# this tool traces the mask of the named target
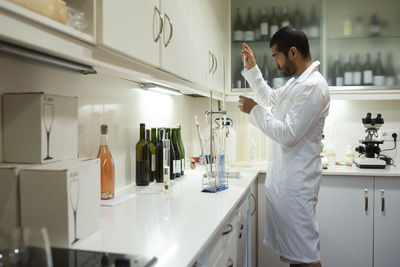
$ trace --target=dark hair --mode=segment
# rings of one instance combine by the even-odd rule
[[[308,40],[306,34],[302,31],[293,26],[287,26],[278,30],[272,37],[270,41],[270,48],[276,44],[277,44],[277,50],[284,53],[287,57],[290,47],[294,46],[301,53],[304,58],[311,58]]]

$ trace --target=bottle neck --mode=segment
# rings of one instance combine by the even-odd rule
[[[101,134],[100,141],[100,145],[103,146],[108,146],[108,138],[107,134]]]
[[[140,139],[145,139],[145,126],[144,125],[140,125]]]

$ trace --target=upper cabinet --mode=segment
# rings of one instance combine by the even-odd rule
[[[295,2],[286,0],[265,2],[258,0],[245,1],[231,0],[231,88],[231,93],[249,91],[240,73],[243,68],[239,53],[242,41],[246,41],[254,49],[258,65],[262,71],[265,78],[272,87],[279,87],[287,80],[274,68],[269,46],[269,39],[277,28],[290,24],[297,26],[306,32],[309,39],[310,48],[312,59],[321,61],[320,70],[327,80],[334,98],[367,99],[375,99],[400,98],[400,55],[397,50],[400,45],[400,16],[398,10],[399,4],[397,0],[368,1],[358,0],[351,1],[343,0],[312,0]]]
[[[144,1],[138,0],[120,0],[117,5],[114,1],[105,1],[100,1],[99,13],[100,12],[99,42],[106,46],[117,51],[154,66],[159,66],[160,50],[160,43],[162,39],[164,20],[160,5],[158,0],[148,0]]]
[[[145,63],[164,70],[187,80],[215,90],[223,91],[223,83],[209,83],[210,75],[217,73],[222,76],[222,61],[224,51],[223,47],[226,33],[224,26],[225,10],[224,0],[218,1],[206,1],[170,0],[131,1],[123,0],[116,4],[109,1],[101,1],[100,13],[101,11],[99,42],[108,47]]]

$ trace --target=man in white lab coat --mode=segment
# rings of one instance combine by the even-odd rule
[[[271,139],[270,155],[265,185],[267,204],[267,215],[265,229],[264,243],[270,247],[280,255],[282,261],[289,263],[291,267],[298,266],[320,266],[320,247],[318,227],[316,216],[316,207],[322,174],[320,154],[322,150],[321,141],[325,118],[328,114],[330,99],[327,82],[318,70],[319,61],[312,63],[307,36],[303,32],[292,26],[286,26],[275,33],[270,42],[270,47],[274,61],[275,68],[279,69],[285,77],[291,77],[282,88],[273,89],[265,82],[257,65],[253,52],[247,44],[243,44],[241,55],[246,68],[241,72],[252,89],[259,104],[250,98],[240,96],[239,107],[242,112],[249,114],[249,121]],[[271,107],[270,113],[263,106]]]

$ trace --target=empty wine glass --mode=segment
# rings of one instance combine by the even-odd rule
[[[19,229],[14,229],[9,237],[9,244],[7,249],[2,254],[2,258],[0,262],[4,264],[3,266],[18,267],[22,266],[27,267],[53,267],[53,264],[49,238],[46,228],[23,228],[25,229],[17,228]]]
[[[79,180],[75,178],[75,179],[70,180],[70,200],[73,211],[74,217],[74,239],[72,243],[72,244],[76,243],[79,239],[77,237],[77,220],[76,222],[77,216],[77,212],[79,201]]]
[[[48,103],[52,100],[51,98],[47,98],[47,103],[46,101],[43,105],[43,120],[46,131],[47,139],[47,157],[43,159],[45,160],[54,159],[49,155],[50,135],[51,129],[53,124],[54,116],[54,108],[53,103]]]

